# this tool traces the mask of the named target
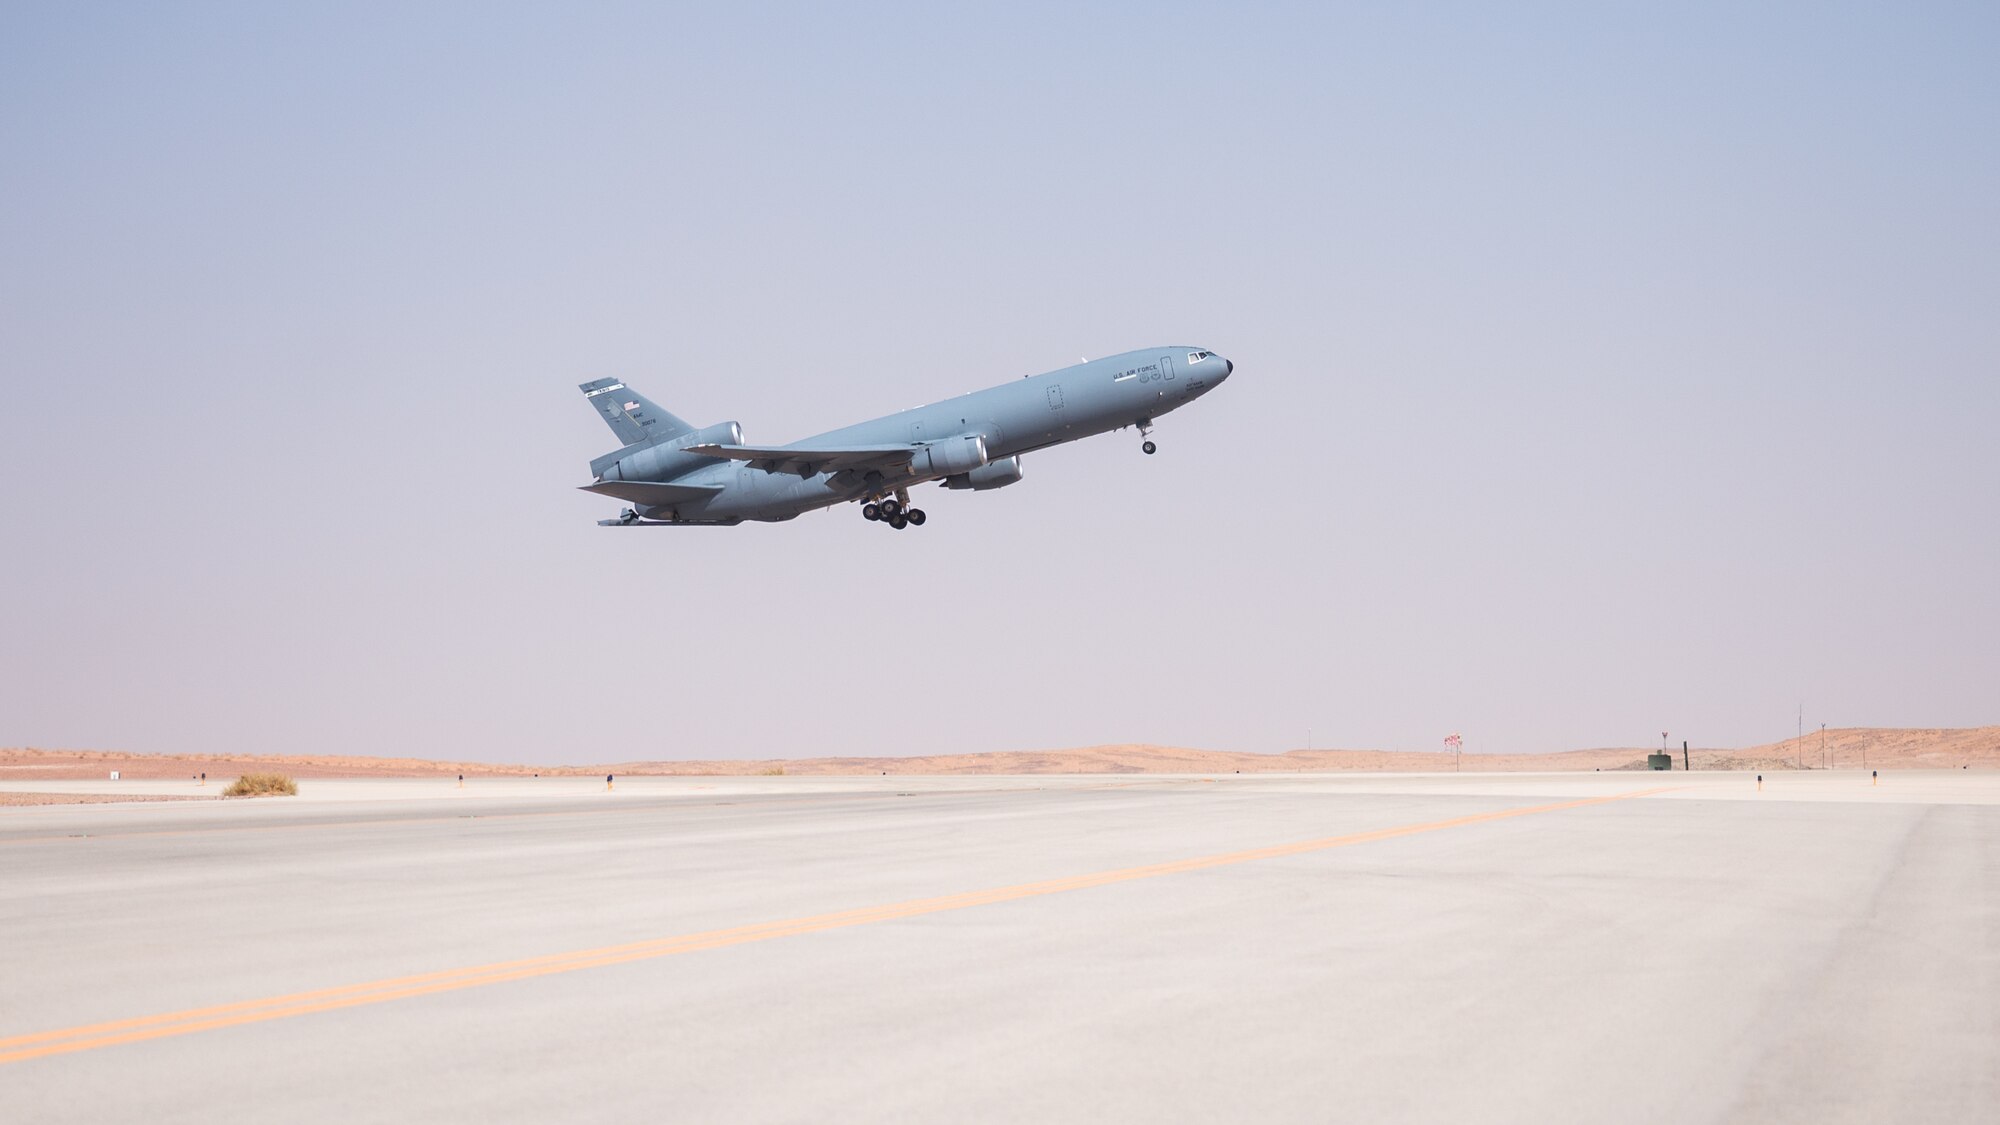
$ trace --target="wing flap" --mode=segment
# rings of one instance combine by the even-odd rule
[[[712,443],[687,446],[685,452],[722,460],[742,461],[767,471],[791,473],[802,476],[874,468],[897,468],[909,464],[919,447],[907,444],[841,447],[755,447]]]

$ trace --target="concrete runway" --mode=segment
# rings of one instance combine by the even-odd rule
[[[0,1112],[8,1121],[715,1120],[1993,1121],[2000,1112],[2000,774],[1766,774],[1663,774],[725,778],[541,780],[303,782],[297,799],[0,808]],[[177,783],[122,782],[125,791],[180,792]]]

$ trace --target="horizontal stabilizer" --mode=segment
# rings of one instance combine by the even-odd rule
[[[673,521],[619,518],[596,521],[598,526],[613,527],[707,527],[734,526],[739,524],[743,521],[738,518],[722,520],[701,520]]]
[[[639,504],[661,506],[708,499],[721,491],[721,486],[709,486],[627,481],[601,481],[585,486],[580,486],[582,490]]]

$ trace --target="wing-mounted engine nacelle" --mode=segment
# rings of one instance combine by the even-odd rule
[[[609,465],[602,464],[606,459],[593,462],[592,469],[600,481],[617,481],[664,482],[697,469],[718,464],[716,459],[684,452],[686,447],[699,444],[741,445],[741,426],[735,422],[725,422],[703,428],[660,443],[627,453],[612,454]]]
[[[912,460],[912,467],[920,476],[945,477],[965,473],[985,466],[988,461],[984,438],[979,435],[967,435],[928,443]]]
[[[1011,456],[990,463],[966,473],[948,477],[942,482],[947,489],[973,490],[990,490],[1018,482],[1023,478],[1019,456]]]

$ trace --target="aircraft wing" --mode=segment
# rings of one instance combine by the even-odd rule
[[[590,485],[580,486],[582,490],[631,502],[650,505],[666,505],[710,498],[721,491],[721,487],[628,481],[600,481]]]
[[[872,469],[899,469],[909,464],[919,450],[920,446],[904,444],[840,447],[758,447],[712,444],[699,444],[686,447],[684,452],[718,459],[743,461],[766,471],[789,473],[804,477],[824,472],[861,471]]]

